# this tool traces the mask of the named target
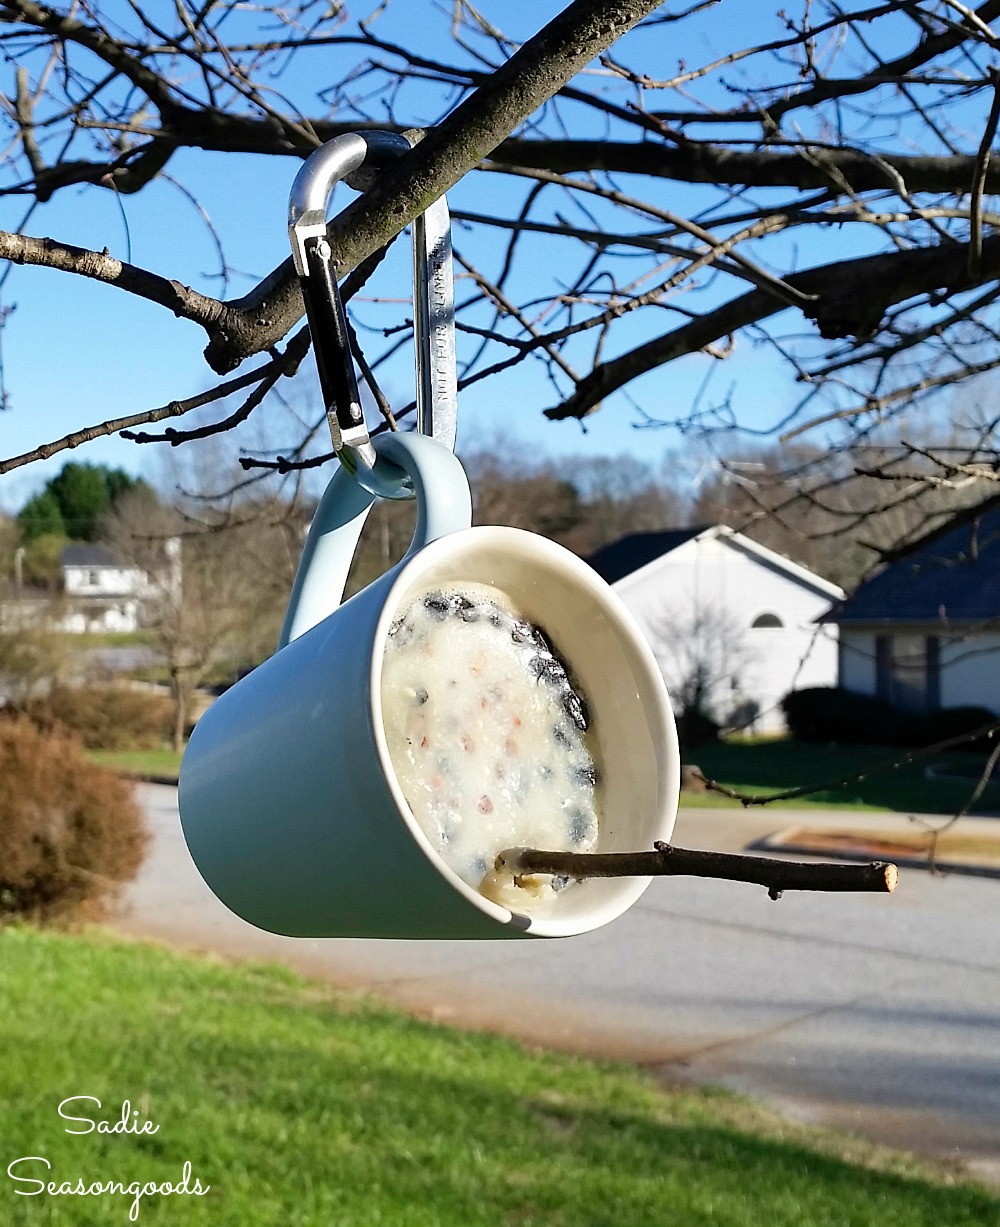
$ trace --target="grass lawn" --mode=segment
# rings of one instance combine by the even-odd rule
[[[1000,1197],[973,1185],[949,1182],[903,1158],[777,1120],[727,1093],[704,1091],[666,1092],[632,1069],[525,1051],[511,1042],[426,1024],[275,967],[222,965],[93,933],[70,937],[13,926],[0,933],[0,1222],[16,1227],[127,1224],[132,1194],[17,1196],[38,1189],[37,1180],[179,1182],[186,1161],[207,1195],[142,1195],[137,1222],[223,1227],[666,1227],[958,1227],[1000,1222]],[[120,1121],[124,1099],[158,1130],[145,1135],[86,1132],[86,1121]],[[47,1159],[14,1166],[21,1185],[7,1175],[8,1164],[26,1155]],[[83,1095],[100,1098],[103,1108],[81,1098],[56,1114],[62,1100]]]
[[[143,777],[151,777],[167,779],[176,779],[179,771],[181,755],[169,749],[155,749],[134,751],[86,751],[86,756],[93,761],[112,767],[126,774]]]
[[[844,746],[815,744],[786,740],[734,740],[703,745],[685,756],[687,762],[698,765],[707,777],[736,790],[760,795],[808,784],[820,784],[847,776],[875,764],[888,765],[908,751],[880,746]],[[825,789],[780,805],[801,808],[823,805],[927,813],[953,813],[966,802],[976,782],[974,771],[983,760],[976,755],[951,753],[934,757],[934,765],[953,765],[956,773],[965,773],[966,779],[926,779],[923,772],[928,760],[896,769],[883,769],[864,780],[842,789]],[[683,793],[682,805],[709,807],[740,804],[713,793]],[[1000,784],[990,783],[972,813],[1000,812]]]
[[[138,631],[67,633],[62,637],[70,647],[83,649],[140,646],[148,646],[156,643],[156,634],[149,630],[136,630]]]

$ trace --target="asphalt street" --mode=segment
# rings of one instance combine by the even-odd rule
[[[139,789],[154,838],[142,875],[126,892],[115,926],[122,932],[223,955],[277,960],[348,987],[370,990],[430,1018],[500,1031],[528,1042],[638,1061],[670,1078],[719,1083],[765,1099],[800,1120],[842,1126],[878,1141],[960,1159],[983,1176],[1000,1182],[1000,880],[905,870],[893,896],[786,894],[775,903],[758,887],[696,879],[659,879],[625,917],[596,932],[566,940],[469,943],[291,939],[259,931],[230,913],[204,885],[188,856],[177,817],[175,788],[145,784]],[[831,826],[839,816],[826,812],[690,810],[680,815],[674,841],[686,846],[734,850],[783,826],[804,823]],[[849,823],[885,826],[887,816],[850,814]]]

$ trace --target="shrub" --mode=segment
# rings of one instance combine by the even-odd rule
[[[78,740],[65,733],[43,733],[27,718],[0,722],[0,921],[15,915],[44,921],[71,913],[86,905],[93,913],[113,897],[120,884],[136,876],[148,838],[131,787],[110,770],[91,763],[83,757]]]
[[[851,692],[835,687],[815,687],[790,692],[782,701],[781,705],[790,734],[800,740],[812,742],[835,742],[851,744],[910,745],[911,720],[878,697]]]
[[[703,711],[696,708],[685,708],[676,720],[679,745],[682,751],[692,749],[718,739],[721,727]]]
[[[120,686],[92,686],[74,687],[57,685],[52,687],[47,696],[27,700],[20,709],[43,732],[62,728],[75,733],[87,749],[132,750],[156,748],[169,737],[172,729],[173,704],[166,696]]]
[[[790,735],[802,741],[922,747],[975,731],[997,719],[988,709],[976,707],[956,707],[921,713],[907,713],[898,710],[882,699],[833,687],[817,687],[790,692],[781,702]],[[974,751],[987,743],[982,739],[967,744]]]

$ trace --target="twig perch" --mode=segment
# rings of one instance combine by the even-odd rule
[[[766,887],[771,899],[778,899],[784,890],[893,892],[898,880],[898,868],[890,863],[877,861],[865,865],[815,864],[701,850],[688,850],[657,840],[653,850],[621,853],[578,853],[519,848],[506,849],[496,858],[495,869],[516,875],[547,874],[576,878],[634,876],[695,876],[753,883]]]

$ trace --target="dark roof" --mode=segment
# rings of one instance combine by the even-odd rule
[[[119,567],[128,566],[118,560],[110,550],[103,546],[86,543],[74,543],[64,546],[61,555],[61,562],[63,566],[96,567]]]
[[[701,526],[663,531],[630,534],[601,548],[586,560],[606,582],[613,583],[629,575],[673,550],[707,530],[708,526]]]
[[[841,623],[938,622],[986,621],[1000,617],[1000,509],[961,523],[943,534],[936,534],[932,540],[861,585],[853,595],[833,607],[820,621]]]

